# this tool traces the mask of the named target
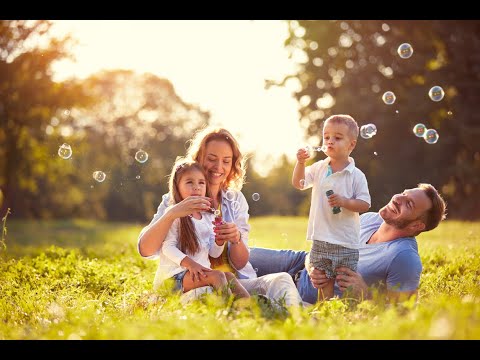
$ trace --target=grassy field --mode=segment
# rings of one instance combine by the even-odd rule
[[[213,295],[188,305],[182,305],[178,296],[152,292],[152,284],[157,262],[142,259],[136,251],[137,235],[143,225],[102,223],[87,221],[22,222],[7,219],[6,249],[0,247],[0,340],[15,339],[480,339],[480,223],[446,221],[436,230],[418,236],[418,242],[424,268],[421,281],[418,305],[408,302],[392,306],[370,301],[335,300],[301,309],[290,309],[289,313],[267,309],[254,303],[240,305]],[[306,219],[290,217],[251,218],[252,232],[252,245],[276,248],[309,249],[305,239]]]

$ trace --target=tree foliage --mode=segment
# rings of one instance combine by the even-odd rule
[[[300,123],[315,142],[320,139],[323,121],[332,114],[346,113],[352,115],[360,125],[374,123],[378,130],[377,135],[367,140],[359,138],[357,146],[352,154],[358,167],[366,173],[373,202],[372,208],[378,208],[395,193],[420,182],[429,182],[441,190],[448,202],[450,216],[473,219],[480,217],[480,176],[480,113],[475,111],[480,85],[480,25],[479,21],[409,20],[385,21],[381,20],[343,21],[289,21],[290,35],[285,43],[299,70],[284,82],[297,78],[300,85],[295,95],[300,104]],[[414,136],[412,129],[418,122],[437,130],[440,136],[438,142],[432,145]],[[445,91],[445,98],[438,103],[428,97],[429,88],[440,85]],[[402,59],[396,51],[401,43],[410,43],[415,51],[409,59]],[[397,101],[392,105],[386,105],[382,100],[382,93],[393,90]]]
[[[4,199],[0,213],[4,214],[7,208],[15,206],[13,212],[36,214],[34,208],[43,185],[52,180],[47,162],[48,154],[45,130],[54,114],[75,104],[81,105],[88,101],[77,84],[73,82],[55,83],[52,79],[51,65],[55,61],[68,56],[68,48],[71,44],[71,39],[67,37],[60,39],[50,37],[49,32],[52,24],[47,21],[11,21],[1,20],[0,26],[0,188],[4,195]]]

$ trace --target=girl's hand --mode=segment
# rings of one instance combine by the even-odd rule
[[[296,155],[298,163],[304,164],[305,162],[310,156],[309,152],[304,148],[299,148]]]
[[[208,197],[196,196],[189,196],[173,206],[169,209],[169,214],[174,216],[176,218],[184,217],[190,215],[195,212],[205,211],[211,208],[212,204],[212,199]]]
[[[223,224],[219,225],[214,225],[215,239],[218,240],[217,244],[222,242],[223,241],[228,241],[234,243],[238,243],[240,240],[240,233],[235,223],[231,223],[223,222]]]
[[[206,272],[211,272],[212,270],[203,266],[199,264],[194,261],[190,261],[192,262],[187,266],[186,266],[190,274],[192,281],[194,282],[198,280],[199,281],[204,278],[207,277]]]
[[[345,197],[334,193],[328,197],[328,204],[332,207],[338,206],[339,207],[344,207],[346,199]]]

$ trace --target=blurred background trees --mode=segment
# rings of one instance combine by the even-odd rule
[[[463,20],[408,20],[326,21],[289,21],[290,35],[285,44],[298,65],[298,72],[292,77],[300,82],[300,91],[295,94],[301,106],[300,123],[314,143],[319,141],[314,137],[321,134],[323,121],[332,114],[346,113],[352,115],[360,125],[374,123],[378,131],[376,136],[367,140],[360,138],[353,153],[357,166],[366,173],[372,198],[372,209],[378,209],[395,193],[420,182],[430,182],[443,193],[448,202],[451,217],[477,220],[480,216],[480,114],[476,109],[480,87],[480,22]],[[418,122],[438,131],[440,138],[436,144],[428,144],[420,138],[415,137],[412,130]],[[396,51],[401,43],[414,43],[413,57],[402,59]],[[440,85],[445,91],[445,98],[438,103],[428,97],[429,88]],[[394,91],[397,101],[392,105],[387,105],[381,100],[385,91]]]
[[[15,217],[53,218],[77,217],[144,222],[150,219],[167,187],[167,176],[176,157],[185,154],[189,139],[197,129],[209,124],[210,115],[195,105],[186,103],[177,95],[173,84],[152,74],[140,74],[124,70],[102,71],[83,80],[53,81],[51,65],[69,54],[69,49],[76,44],[72,38],[56,39],[48,35],[52,24],[47,21],[2,21],[0,25],[0,189],[1,217],[9,207]],[[279,83],[267,80],[265,86],[282,86],[295,81],[298,91],[294,93],[300,105],[299,122],[312,145],[319,145],[323,120],[334,113],[350,113],[360,124],[374,123],[378,130],[377,135],[368,140],[360,138],[352,155],[367,177],[372,197],[372,210],[377,210],[395,193],[420,182],[430,182],[441,190],[448,202],[450,218],[480,219],[480,114],[476,109],[480,83],[480,21],[399,21],[337,21],[316,21],[289,21],[290,35],[285,45],[298,65],[298,71]],[[301,192],[292,187],[290,181],[294,164],[284,157],[281,163],[264,178],[255,171],[255,165],[250,159],[244,191],[251,208],[251,215],[306,215],[309,207],[309,191]],[[440,136],[438,143],[431,145],[413,135],[412,129],[417,122],[436,129]],[[402,60],[397,53],[398,46],[406,41],[415,44],[413,57]],[[445,98],[437,103],[429,99],[428,91],[435,84],[445,89]],[[58,156],[58,149],[65,142],[72,147],[72,156],[65,160]],[[396,93],[396,103],[387,106],[381,98],[385,90]],[[142,163],[135,160],[135,155],[140,149],[148,153],[148,161]],[[93,171],[104,171],[106,181],[96,182],[92,176]],[[261,195],[258,201],[251,199],[254,193]],[[324,156],[317,153],[316,161]]]

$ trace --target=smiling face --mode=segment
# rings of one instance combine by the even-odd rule
[[[348,157],[354,148],[357,140],[352,139],[351,132],[350,134],[349,128],[346,124],[342,123],[327,121],[324,126],[323,133],[323,143],[326,148],[326,155],[333,159],[339,160],[343,160],[348,159]]]
[[[233,152],[231,146],[227,141],[219,140],[211,140],[206,144],[204,156],[202,160],[202,164],[206,170],[208,178],[207,179],[210,186],[220,186],[227,178],[232,170]]]
[[[206,179],[203,173],[197,169],[193,168],[184,172],[177,181],[177,185],[178,191],[182,199],[184,199],[190,196],[206,196],[206,185],[207,187]]]
[[[395,194],[387,205],[380,209],[379,213],[380,215],[386,223],[398,229],[404,229],[418,221],[419,226],[424,228],[424,223],[420,218],[433,206],[431,201],[423,190],[418,188],[404,190],[402,194]]]

